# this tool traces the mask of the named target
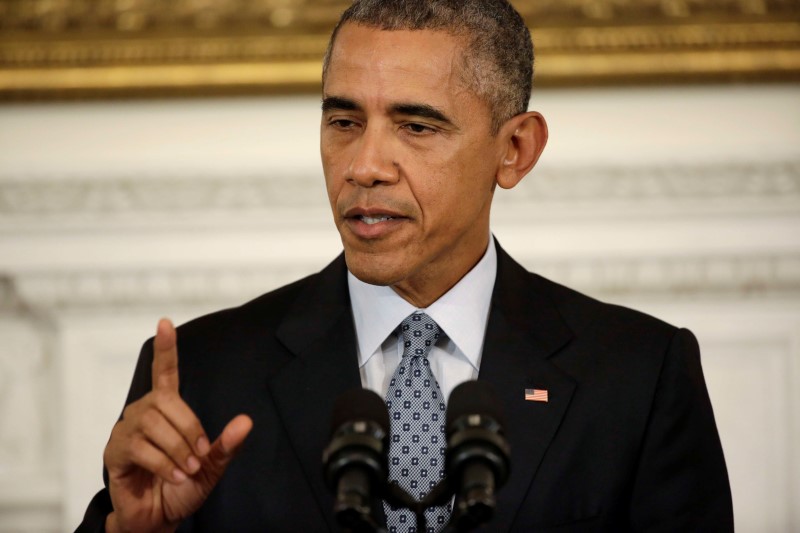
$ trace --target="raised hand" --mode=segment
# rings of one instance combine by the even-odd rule
[[[120,421],[115,425],[104,453],[104,460],[109,476],[109,489],[114,510],[105,523],[108,532],[151,532],[174,531],[181,521],[193,513],[202,505],[251,430],[253,422],[247,415],[239,415],[229,422],[214,443],[210,444],[201,423],[179,394],[178,359],[175,328],[169,320],[163,319],[159,322],[154,343],[151,392],[127,406]]]

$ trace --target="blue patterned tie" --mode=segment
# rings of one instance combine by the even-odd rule
[[[430,367],[427,355],[439,336],[439,326],[425,313],[415,313],[406,318],[400,325],[404,341],[404,350],[402,360],[392,376],[387,393],[386,401],[391,421],[391,441],[389,451],[389,481],[397,483],[417,500],[421,500],[444,476],[446,441],[444,430],[445,414],[445,399]],[[394,510],[384,502],[389,533],[417,533],[415,515],[406,509]],[[449,519],[449,506],[426,509],[427,533],[440,532]]]

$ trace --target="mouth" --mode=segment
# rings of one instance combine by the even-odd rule
[[[382,222],[395,219],[395,217],[387,215],[367,216],[369,215],[358,215],[354,217],[354,218],[368,225],[373,225]]]
[[[369,208],[357,207],[353,207],[344,211],[343,215],[345,219],[362,222],[368,225],[372,225],[392,220],[407,218],[403,214],[390,209],[374,207]]]
[[[355,235],[361,238],[369,239],[382,238],[398,230],[404,221],[409,218],[399,213],[381,208],[351,208],[344,213],[344,219],[349,230]]]

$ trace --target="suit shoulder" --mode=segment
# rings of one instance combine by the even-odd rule
[[[578,339],[585,339],[606,345],[611,345],[621,348],[626,346],[632,349],[640,349],[648,346],[652,350],[669,344],[681,328],[679,328],[647,313],[624,306],[602,301],[533,273],[529,273],[533,284],[551,300],[566,325]]]
[[[651,332],[653,334],[672,337],[678,328],[648,314],[619,305],[604,302],[529,271],[498,246],[498,265],[496,289],[504,294],[495,294],[494,298],[511,311],[530,314],[532,309],[539,309],[533,313],[545,318],[551,327],[567,327],[573,334],[586,337],[589,332],[606,332],[604,336],[608,337],[612,332],[630,330]]]
[[[534,297],[548,298],[558,314],[562,323],[569,331],[569,340],[552,360],[581,383],[614,383],[618,392],[641,398],[644,405],[649,402],[665,367],[673,368],[694,366],[699,359],[699,347],[693,334],[643,312],[617,305],[604,302],[531,273],[534,285],[539,287]]]
[[[311,285],[319,274],[313,274],[275,289],[259,296],[239,306],[220,310],[193,319],[178,328],[179,339],[208,336],[213,332],[219,332],[231,328],[238,332],[254,328],[262,330],[270,330],[274,329],[290,307],[296,302],[299,296],[307,287]]]

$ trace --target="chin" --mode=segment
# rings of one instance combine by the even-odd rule
[[[349,271],[357,278],[363,282],[374,285],[386,286],[393,285],[400,281],[405,277],[397,268],[397,262],[392,261],[388,261],[384,258],[375,255],[354,253],[346,251],[345,254],[346,263]]]

